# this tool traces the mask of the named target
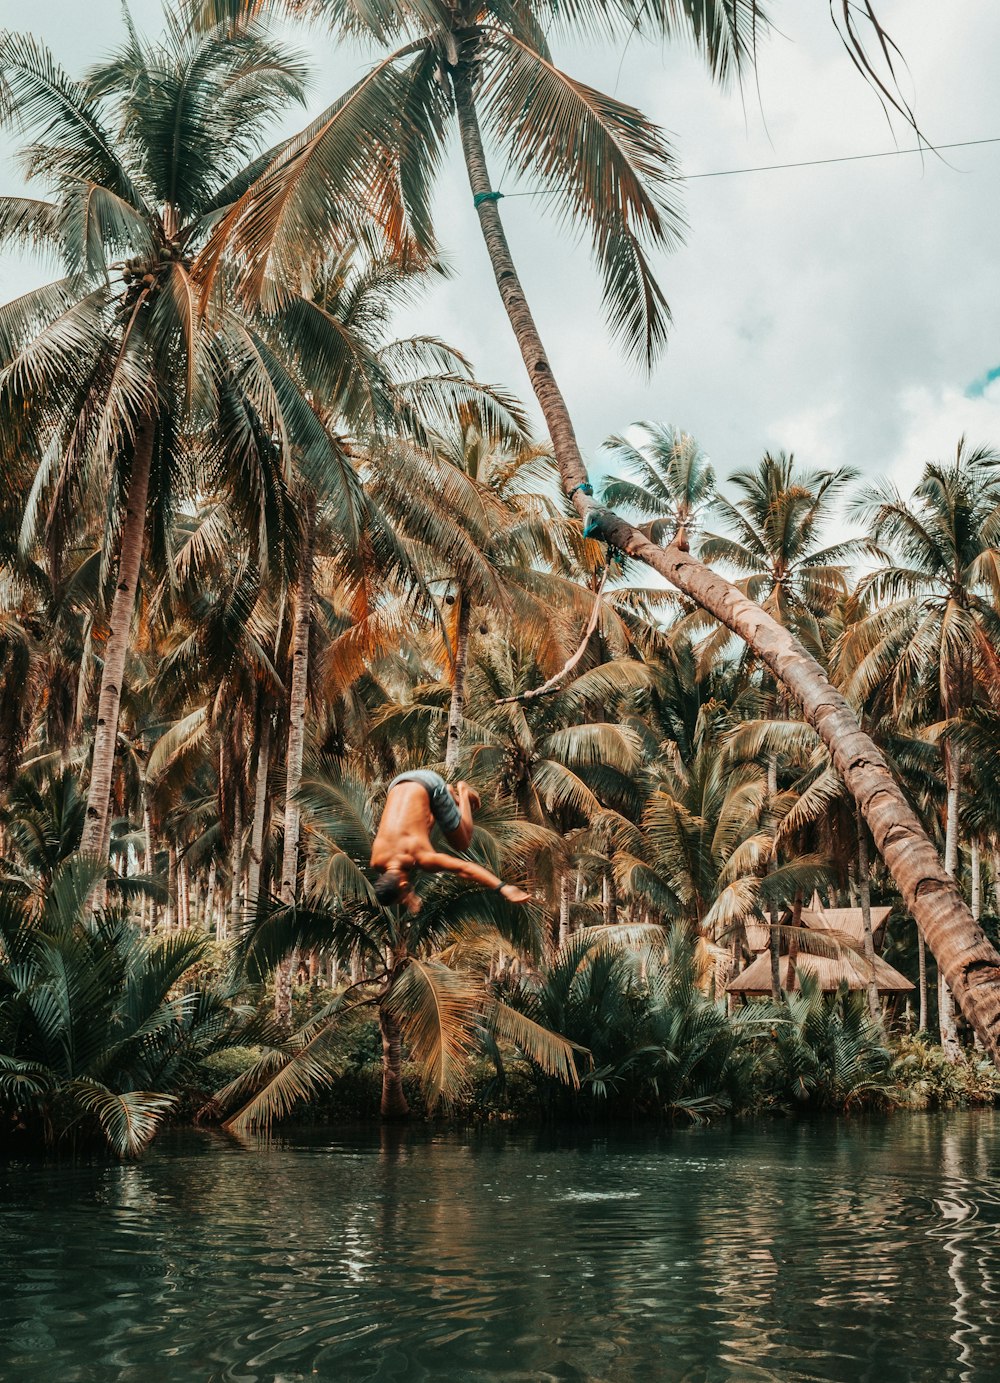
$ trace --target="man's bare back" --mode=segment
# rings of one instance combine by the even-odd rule
[[[457,850],[466,850],[473,836],[473,811],[481,805],[479,795],[463,781],[454,788],[446,785],[438,774],[419,770],[411,775],[402,775],[390,784],[383,813],[373,845],[370,864],[381,873],[375,884],[376,895],[383,903],[400,903],[415,913],[421,902],[413,890],[410,875],[415,868],[430,872],[447,871],[499,893],[510,901],[521,903],[529,900],[529,895],[516,885],[506,884],[487,869],[473,861],[435,851],[429,834],[436,819],[449,843]]]

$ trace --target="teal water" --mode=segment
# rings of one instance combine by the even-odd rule
[[[319,1130],[245,1148],[208,1132],[165,1140],[138,1166],[0,1167],[0,1380],[165,1381],[389,1380],[522,1381],[827,1380],[927,1383],[1000,1378],[1000,1115],[897,1116],[886,1123],[786,1124],[637,1136],[548,1138],[522,1133],[357,1135]]]

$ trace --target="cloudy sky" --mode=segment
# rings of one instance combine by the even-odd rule
[[[602,438],[644,417],[670,421],[695,434],[723,477],[771,448],[785,448],[811,466],[854,465],[869,475],[889,474],[907,489],[923,460],[952,452],[959,437],[1000,446],[1000,363],[998,216],[1000,212],[1000,142],[922,158],[913,156],[690,180],[684,189],[689,239],[660,266],[675,322],[668,350],[650,378],[635,373],[607,342],[597,281],[584,246],[566,246],[536,198],[519,198],[500,204],[513,249],[585,450],[595,461]],[[720,93],[690,53],[633,42],[623,51],[556,50],[567,71],[638,105],[668,131],[688,175],[913,147],[914,138],[901,123],[891,130],[877,100],[853,69],[829,21],[827,0],[773,0],[770,9],[780,28],[764,45],[758,92]],[[926,135],[937,144],[1000,138],[1000,4],[986,0],[882,0],[877,9],[907,59],[906,88]],[[526,390],[526,381],[491,279],[464,173],[454,159],[441,182],[437,215],[444,251],[455,274],[400,321],[400,330],[438,333],[471,355],[481,377]],[[41,35],[73,74],[111,47],[121,32],[118,0],[96,0],[71,8],[61,0],[3,0],[3,22]],[[312,108],[318,110],[364,70],[364,54],[335,48],[314,31],[297,31],[315,61]],[[0,298],[7,299],[39,279],[38,268],[9,260],[0,265]],[[133,17],[149,33],[160,29],[160,0],[132,0]],[[19,186],[4,145],[3,190]]]

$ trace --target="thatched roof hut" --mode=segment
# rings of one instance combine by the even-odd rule
[[[799,988],[798,977],[801,972],[817,976],[823,992],[835,992],[845,981],[851,991],[867,989],[869,970],[864,955],[846,947],[839,955],[818,955],[801,952],[793,959],[783,955],[778,966],[782,989],[794,991]],[[771,992],[770,954],[765,951],[727,985],[727,992],[749,996],[768,996]],[[912,991],[915,985],[877,955],[874,962],[876,984],[880,994],[897,994]]]
[[[862,908],[825,908],[815,894],[811,904],[801,912],[800,927],[829,934],[832,942],[861,949],[864,942],[864,926]],[[769,949],[770,926],[762,921],[749,921],[745,928],[748,949],[756,955]],[[891,907],[879,906],[870,909],[873,938],[877,950],[881,948],[884,929],[891,911]]]

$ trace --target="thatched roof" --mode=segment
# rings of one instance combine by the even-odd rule
[[[835,992],[845,980],[850,990],[862,990],[867,987],[869,970],[864,955],[846,948],[841,954],[834,956],[799,953],[793,964],[788,956],[780,957],[779,974],[783,989],[797,991],[799,972],[809,973],[818,977],[823,992]],[[750,966],[728,984],[727,991],[749,995],[769,995],[771,991],[770,954],[765,952],[753,961]],[[875,977],[879,993],[888,994],[908,992],[914,990],[914,985],[885,961],[876,955],[874,962]]]
[[[835,933],[859,947],[863,945],[864,937],[863,915],[861,908],[822,908],[810,907],[802,912],[802,925],[811,929]],[[877,943],[891,912],[891,907],[881,906],[870,908],[872,932]]]
[[[815,894],[811,905],[801,911],[800,927],[831,934],[831,940],[840,944],[859,948],[863,947],[864,931],[863,916],[861,908],[825,908]],[[748,949],[756,955],[769,949],[770,927],[765,922],[753,921],[746,924],[745,930]],[[873,937],[877,947],[881,942],[881,936],[891,911],[891,907],[881,906],[870,908]]]

